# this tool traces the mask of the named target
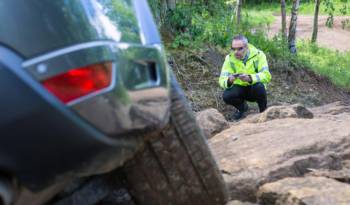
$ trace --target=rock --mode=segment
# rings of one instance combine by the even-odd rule
[[[196,115],[196,119],[199,125],[203,130],[205,135],[208,139],[215,135],[216,134],[229,127],[229,123],[227,122],[225,118],[218,110],[212,108],[200,112]]]
[[[322,106],[313,108],[310,110],[316,115],[314,116],[320,117],[324,115],[336,115],[346,113],[350,113],[350,106],[343,102],[337,101],[339,102],[336,102]]]
[[[233,201],[231,201],[226,204],[227,205],[256,205],[258,204],[254,204],[249,202],[243,202],[235,200]]]
[[[309,119],[299,118],[289,118],[279,119],[258,123],[238,123],[218,134],[209,140],[209,144],[217,161],[227,183],[232,198],[238,200],[255,202],[256,198],[256,192],[261,185],[288,177],[295,177],[302,176],[314,169],[340,170],[343,166],[342,161],[350,158],[350,113],[343,113],[332,120],[322,117]]]
[[[312,176],[325,177],[330,178],[336,180],[340,182],[346,183],[350,183],[350,169],[348,168],[343,168],[340,170],[311,170],[311,172],[306,175],[308,176]]]
[[[326,178],[320,177],[305,177],[301,178],[286,178],[282,180],[277,181],[273,183],[266,184],[260,187],[258,194],[258,200],[260,204],[265,205],[341,205],[350,204],[350,185],[338,182],[334,180]]]
[[[283,106],[274,106],[270,107],[264,112],[247,121],[254,123],[259,123],[268,121],[276,119],[291,118],[305,118],[309,119],[313,118],[313,113],[309,110],[303,106],[299,104],[293,104],[295,105]]]

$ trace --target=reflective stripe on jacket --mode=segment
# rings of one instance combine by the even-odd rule
[[[235,79],[232,85],[234,84],[243,86],[252,85],[256,83],[260,82],[264,84],[266,89],[267,84],[271,79],[271,75],[269,71],[268,65],[265,54],[250,44],[248,44],[249,54],[245,63],[244,64],[244,60],[236,59],[233,52],[226,56],[221,72],[219,80],[220,87],[225,89],[229,88],[227,83],[229,75],[236,74],[250,74],[253,83],[244,82],[239,79]]]

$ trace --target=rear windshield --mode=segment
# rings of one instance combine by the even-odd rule
[[[124,42],[141,43],[139,26],[138,24],[131,0],[98,0],[102,7],[103,12],[118,29],[121,33],[121,37],[120,41]]]

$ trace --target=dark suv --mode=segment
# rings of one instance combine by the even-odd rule
[[[187,105],[185,98],[167,64],[159,35],[145,0],[1,0],[0,5],[0,200],[0,205],[63,204],[126,204],[125,200],[113,196],[121,190],[126,190],[127,204],[146,204],[155,205],[176,204],[207,205],[224,204],[226,199],[225,185],[201,131],[198,127]]]

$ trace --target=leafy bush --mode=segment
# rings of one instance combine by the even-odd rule
[[[174,48],[181,46],[200,46],[204,44],[211,44],[224,47],[228,46],[231,42],[233,36],[242,33],[249,35],[249,33],[260,33],[258,35],[262,34],[259,30],[265,28],[269,24],[273,22],[274,18],[271,14],[266,14],[262,12],[243,10],[242,22],[239,26],[235,24],[234,13],[234,8],[232,4],[221,4],[221,7],[217,8],[214,14],[213,14],[207,9],[200,6],[196,7],[189,7],[189,5],[183,4],[179,4],[175,10],[169,12],[164,25],[167,31],[172,30],[170,31],[176,35],[171,45]]]
[[[172,45],[173,47],[184,46],[189,46],[190,41],[194,45],[205,43],[210,43],[223,46],[226,45],[229,40],[232,37],[231,32],[232,34],[233,27],[231,18],[232,14],[223,13],[224,9],[219,9],[213,16],[209,10],[203,9],[201,11],[200,7],[190,7],[185,4],[179,4],[175,10],[169,12],[168,16],[164,25],[167,29],[165,30],[171,30],[176,36]]]

